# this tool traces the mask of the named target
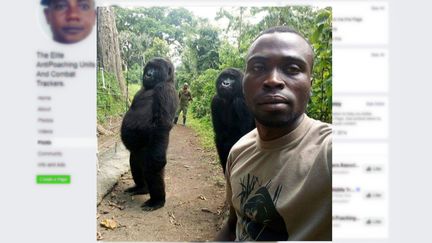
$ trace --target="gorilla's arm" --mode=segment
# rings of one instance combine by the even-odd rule
[[[151,102],[154,91],[155,90],[146,90],[143,88],[141,88],[135,95],[132,101],[132,103],[130,109],[134,110],[141,109],[142,109],[143,105],[144,105],[148,104],[149,100]]]
[[[213,124],[216,141],[217,144],[221,144],[217,142],[223,139],[224,135],[225,128],[224,130],[224,125],[222,119],[223,115],[222,111],[224,104],[223,100],[218,97],[219,96],[214,96],[212,100],[211,107],[212,122]]]
[[[165,82],[160,83],[154,87],[153,112],[154,110],[153,121],[158,127],[165,128],[170,128],[174,119],[175,113],[179,102],[177,96],[176,91],[171,83]]]
[[[126,113],[123,119],[121,127],[121,137],[124,144],[127,148],[131,151],[135,150],[143,146],[146,142],[149,133],[153,130],[152,119],[152,110],[153,90],[146,90],[143,88],[141,88],[134,97],[132,104],[130,108]]]
[[[235,98],[233,102],[233,106],[236,114],[237,114],[239,121],[239,126],[241,134],[245,134],[252,130],[255,126],[254,119],[248,109],[244,99],[242,98]]]
[[[220,159],[222,164],[223,170],[225,171],[225,167],[228,155],[231,147],[229,130],[226,126],[223,121],[223,117],[225,116],[224,111],[225,103],[222,99],[217,96],[215,96],[212,101],[211,107],[212,115],[212,120],[214,129],[215,137],[216,148]]]
[[[154,90],[146,90],[143,88],[138,91],[133,100],[130,109],[126,113],[123,120],[123,125],[124,129],[131,130],[139,130],[142,134],[152,129],[152,110],[153,98]]]

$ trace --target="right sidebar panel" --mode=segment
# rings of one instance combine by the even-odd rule
[[[333,239],[386,239],[388,235],[389,212],[388,177],[389,166],[388,155],[389,138],[388,129],[389,125],[388,114],[389,108],[388,25],[388,2],[380,1],[375,2],[365,1],[354,2],[348,1],[333,3],[333,123],[334,148],[333,153]]]

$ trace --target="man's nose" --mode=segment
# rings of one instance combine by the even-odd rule
[[[79,13],[80,10],[79,10],[78,6],[69,6],[67,10],[66,15],[68,20],[78,20],[80,16]]]
[[[282,80],[280,72],[275,68],[269,75],[267,79],[265,79],[264,84],[264,88],[269,89],[283,89],[285,85],[284,81]]]

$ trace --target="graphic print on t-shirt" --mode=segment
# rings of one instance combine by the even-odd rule
[[[242,227],[239,240],[244,241],[244,240],[271,241],[283,241],[287,240],[289,236],[283,219],[276,209],[276,204],[282,189],[281,185],[276,186],[274,190],[273,199],[271,196],[269,190],[271,187],[271,180],[269,181],[263,186],[258,177],[249,174],[240,180],[240,184],[242,189],[239,195],[241,205],[241,209],[243,216],[240,220]]]

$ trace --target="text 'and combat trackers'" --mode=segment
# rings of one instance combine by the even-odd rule
[[[64,54],[60,52],[46,52],[38,51],[37,56],[38,60],[36,65],[37,69],[36,78],[37,76],[37,85],[44,87],[62,87],[66,85],[66,81],[76,78],[76,73],[78,69],[83,68],[95,68],[96,66],[95,62],[89,61],[90,62],[82,61],[77,62],[75,61],[67,61]]]
[[[36,69],[35,78],[37,91],[36,96],[36,127],[37,131],[36,144],[37,148],[36,153],[36,163],[38,170],[36,177],[36,184],[70,184],[71,180],[69,174],[63,174],[67,166],[67,162],[64,155],[68,151],[54,142],[60,136],[65,136],[65,132],[70,128],[70,120],[64,118],[64,113],[65,108],[60,104],[71,103],[67,99],[67,93],[72,86],[81,85],[76,82],[83,78],[79,76],[80,70],[87,69],[91,69],[95,70],[97,64],[93,61],[79,60],[71,60],[62,51],[36,51],[36,59],[35,65]]]

